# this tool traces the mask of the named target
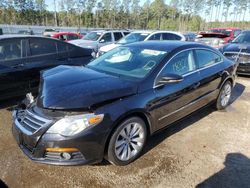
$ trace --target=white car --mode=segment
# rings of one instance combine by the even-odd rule
[[[118,41],[118,42],[107,45],[100,47],[98,52],[96,56],[100,56],[116,47],[127,44],[135,42],[151,40],[176,40],[185,41],[186,39],[184,35],[180,33],[171,31],[134,31],[124,37]]]

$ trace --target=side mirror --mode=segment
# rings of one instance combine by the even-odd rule
[[[182,81],[183,81],[183,76],[175,74],[167,74],[165,75],[164,75],[158,80],[157,85],[164,85],[170,83],[178,83]]]
[[[100,43],[104,43],[105,41],[106,40],[102,39],[98,42]]]

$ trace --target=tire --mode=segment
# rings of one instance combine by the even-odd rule
[[[217,98],[216,105],[216,109],[219,110],[225,109],[228,105],[229,105],[232,92],[232,83],[230,81],[226,81],[221,88],[219,95]]]
[[[147,130],[145,122],[140,118],[138,117],[131,117],[120,123],[112,135],[108,146],[107,156],[107,160],[111,163],[115,165],[122,166],[126,165],[130,163],[140,156],[145,144],[147,136]]]

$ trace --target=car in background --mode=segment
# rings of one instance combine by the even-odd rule
[[[208,45],[217,49],[218,49],[223,46],[225,45],[225,43],[224,39],[228,37],[228,35],[221,33],[217,33],[207,32],[205,33],[201,33],[196,36],[195,42],[197,42]]]
[[[66,42],[73,40],[81,39],[83,36],[80,34],[72,32],[59,32],[55,34],[50,37]]]
[[[19,30],[17,34],[24,35],[34,35],[34,34],[33,30]]]
[[[1,27],[0,30],[0,35],[3,35],[3,31]]]
[[[0,100],[18,96],[22,96],[29,92],[33,92],[37,93],[38,86],[40,78],[40,71],[46,69],[60,65],[83,65],[89,62],[92,58],[91,53],[93,52],[89,49],[85,49],[54,39],[42,37],[35,36],[15,35],[2,35],[0,38]]]
[[[69,42],[75,45],[85,48],[90,48],[94,50],[97,53],[100,47],[105,45],[113,43],[117,41],[123,37],[130,33],[130,31],[126,30],[98,30],[96,31],[92,31],[90,32],[81,39],[70,41]]]
[[[128,44],[141,41],[156,40],[177,40],[184,41],[186,40],[185,36],[177,32],[167,31],[152,31],[145,30],[141,31],[136,31],[132,32],[118,41],[118,42],[107,45],[104,46],[100,48],[96,56],[98,57],[111,50],[119,46]]]
[[[220,49],[220,50],[227,58],[236,62],[237,62],[238,66],[237,70],[237,74],[244,75],[250,75],[250,30],[245,30],[247,31],[242,31],[242,33],[237,36],[234,40],[221,48]]]
[[[42,35],[48,37],[50,37],[58,33],[59,31],[55,29],[45,29]]]
[[[186,32],[188,33],[183,33],[184,37],[185,37],[186,41],[193,42],[195,41],[197,34],[192,32]]]
[[[223,39],[224,40],[224,44],[226,44],[231,41],[235,38],[241,33],[241,29],[239,28],[229,27],[225,27],[227,28],[212,28],[207,32],[216,33],[220,33],[228,36]]]
[[[41,83],[37,99],[22,109],[18,108],[13,111],[13,135],[21,149],[32,160],[36,162],[59,165],[75,165],[101,162],[104,157],[111,163],[117,165],[127,165],[140,156],[149,136],[166,127],[172,123],[213,102],[218,109],[225,109],[229,103],[234,84],[236,67],[235,63],[227,59],[217,50],[203,44],[174,41],[145,41],[121,46],[114,49],[93,61],[84,67],[59,66],[44,72],[41,76]]]

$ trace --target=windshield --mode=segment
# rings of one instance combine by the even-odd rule
[[[231,42],[235,43],[250,43],[250,32],[244,32],[240,34],[238,34],[240,35]]]
[[[101,35],[101,33],[95,32],[91,32],[89,33],[85,36],[82,38],[85,40],[97,41],[100,37]]]
[[[213,30],[209,30],[211,31],[209,32],[220,33],[230,36],[232,31],[232,30],[218,29],[211,29]]]
[[[161,51],[136,47],[119,47],[110,51],[96,59],[87,65],[88,68],[91,68],[98,71],[107,73],[108,74],[114,74],[120,76],[130,77],[135,78],[144,78],[152,69],[158,65],[165,56],[168,53],[165,51]]]
[[[122,45],[131,43],[136,42],[142,41],[150,34],[148,33],[132,33],[128,34],[128,35],[124,37],[116,43],[121,44],[122,44]]]

